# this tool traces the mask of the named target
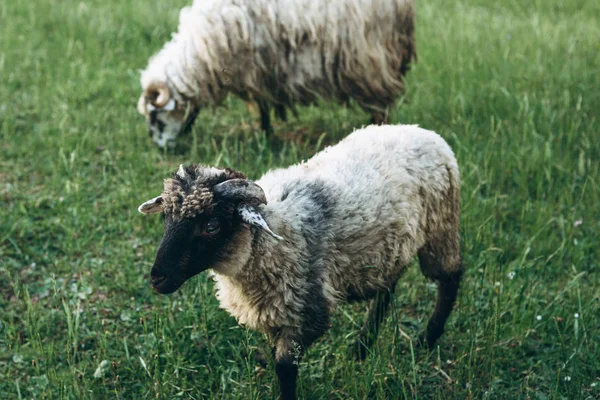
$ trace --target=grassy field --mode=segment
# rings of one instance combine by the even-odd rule
[[[189,0],[5,1],[0,2],[0,399],[174,399],[271,399],[277,387],[274,371],[258,369],[253,354],[266,346],[262,335],[242,329],[219,307],[207,275],[198,276],[172,296],[156,296],[146,282],[163,227],[159,217],[142,217],[135,208],[162,189],[162,180],[182,162],[202,162],[237,168],[255,178],[272,167],[290,165],[335,142],[370,118],[361,111],[326,104],[300,110],[300,118],[274,126],[280,140],[270,144],[258,130],[258,122],[237,99],[229,98],[221,109],[202,112],[191,135],[181,141],[186,151],[169,155],[156,149],[134,108],[139,94],[138,71],[176,28],[178,9]],[[347,305],[336,312],[330,332],[308,351],[300,370],[299,395],[307,399],[437,398],[474,399],[600,399],[600,130],[600,2],[593,0],[533,1],[431,0],[418,2],[418,62],[407,78],[407,100],[393,111],[392,122],[415,123],[440,133],[454,148],[463,174],[462,211],[462,244],[466,274],[459,302],[436,352],[414,349],[403,333],[415,337],[432,311],[436,288],[414,268],[398,283],[393,309],[371,357],[357,365],[346,351],[361,323],[366,304]]]

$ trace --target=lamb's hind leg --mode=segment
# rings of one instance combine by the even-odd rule
[[[358,338],[354,345],[353,352],[357,360],[361,361],[365,359],[368,351],[372,346],[376,340],[379,328],[387,313],[395,287],[395,283],[389,290],[380,292],[371,301],[365,322],[361,330]]]
[[[443,334],[446,321],[451,313],[456,300],[459,287],[462,275],[462,265],[457,240],[446,243],[436,245],[429,244],[423,247],[418,253],[421,269],[424,275],[436,281],[438,287],[435,308],[431,318],[428,323],[425,334],[420,337],[420,342],[425,343],[432,349],[437,339]]]

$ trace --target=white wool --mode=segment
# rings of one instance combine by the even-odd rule
[[[401,79],[409,63],[415,56],[413,25],[413,0],[349,0],[327,1],[301,0],[195,0],[192,6],[183,8],[180,13],[178,31],[162,50],[152,57],[141,78],[142,88],[158,82],[168,83],[175,99],[189,101],[198,107],[221,102],[228,91],[244,96],[249,94],[266,101],[291,106],[297,102],[303,104],[314,101],[318,97],[342,100],[353,98],[363,107],[370,110],[385,110],[404,89]]]

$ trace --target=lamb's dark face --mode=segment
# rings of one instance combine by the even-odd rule
[[[153,289],[162,294],[166,294],[174,292],[188,279],[210,268],[220,261],[223,249],[230,241],[235,228],[231,215],[227,211],[210,215],[201,215],[193,218],[175,219],[169,214],[164,214],[164,232],[151,273],[150,281]]]
[[[266,204],[266,198],[262,189],[243,174],[234,170],[200,166],[192,166],[186,167],[182,165],[172,178],[165,180],[163,194],[143,203],[137,209],[144,214],[162,213],[164,220],[164,233],[151,272],[151,285],[157,292],[165,294],[174,292],[188,279],[209,268],[217,268],[245,261],[239,257],[239,250],[251,240],[247,225],[256,227],[278,240],[283,239],[271,231],[259,210],[260,206]]]

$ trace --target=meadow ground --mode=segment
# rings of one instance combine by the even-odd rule
[[[277,388],[274,371],[257,369],[253,354],[266,345],[263,336],[240,328],[218,305],[206,274],[193,279],[179,292],[168,297],[154,294],[146,281],[162,230],[160,217],[141,217],[135,207],[161,190],[161,180],[183,162],[203,162],[245,170],[254,178],[270,168],[292,164],[306,158],[369,120],[365,113],[328,104],[301,109],[299,119],[275,125],[281,140],[270,143],[257,131],[258,123],[238,99],[229,98],[221,109],[203,111],[191,135],[183,140],[185,151],[171,155],[156,149],[134,108],[139,94],[138,71],[175,29],[178,9],[189,0],[0,1],[0,399],[272,398]],[[435,288],[413,267],[398,285],[393,310],[372,353],[365,363],[356,364],[346,352],[362,320],[365,304],[347,305],[336,312],[330,332],[308,351],[300,371],[299,395],[303,398],[359,399],[390,398],[600,399],[600,204],[600,129],[600,2],[592,0],[535,1],[431,0],[418,2],[418,62],[407,78],[407,99],[393,111],[392,122],[416,123],[439,132],[454,148],[462,171],[462,245],[466,273],[458,305],[436,352],[414,349],[403,333],[412,337],[423,327],[433,307]]]

